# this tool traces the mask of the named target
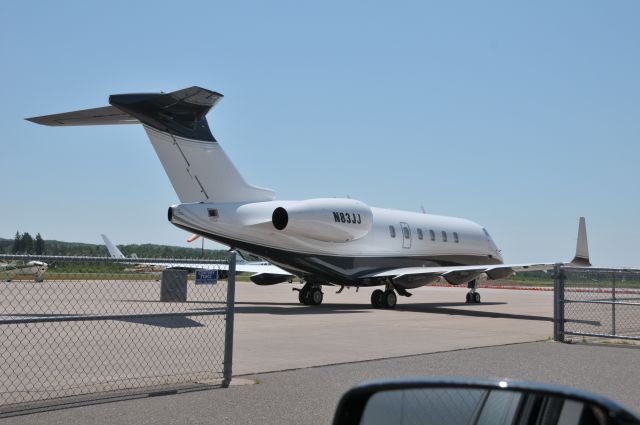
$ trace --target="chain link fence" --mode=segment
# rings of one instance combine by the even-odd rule
[[[640,340],[640,269],[582,268],[567,267],[556,264],[554,282],[555,287],[554,314],[554,340],[563,342],[566,335],[625,340]]]
[[[231,375],[231,356],[233,321],[233,297],[235,277],[235,253],[231,253],[230,264],[210,261],[195,261],[72,257],[0,256],[0,413],[14,410],[22,405],[50,399],[83,395],[91,393],[137,389],[148,387],[190,383],[202,383],[228,385]],[[41,267],[39,273],[33,266]]]

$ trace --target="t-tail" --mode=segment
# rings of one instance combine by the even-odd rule
[[[238,203],[268,201],[274,199],[274,191],[249,185],[234,166],[212,134],[205,116],[214,105],[223,97],[221,94],[198,87],[192,87],[166,94],[147,93],[110,95],[109,100],[110,106],[39,117],[27,118],[31,122],[52,126],[100,125],[107,124],[142,124],[181,202],[186,203],[195,202]]]

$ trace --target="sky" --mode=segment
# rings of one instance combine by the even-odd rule
[[[166,209],[178,200],[141,126],[50,128],[29,123],[23,118],[107,105],[108,96],[115,93],[172,91],[198,85],[226,95],[207,116],[214,135],[249,183],[274,189],[278,199],[349,196],[374,206],[465,217],[488,228],[507,262],[561,261],[573,258],[579,216],[586,216],[591,261],[598,266],[640,266],[640,170],[640,25],[640,1],[624,1],[374,2],[369,1],[271,2],[170,1],[139,2],[107,1],[0,2],[0,50],[2,54],[0,120],[2,127],[0,166],[4,176],[0,237],[12,238],[16,231],[42,234],[45,239],[98,243],[103,232],[118,244],[155,243],[186,246],[187,234],[167,222]]]

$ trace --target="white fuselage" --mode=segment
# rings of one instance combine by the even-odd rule
[[[295,274],[321,275],[325,278],[344,283],[376,270],[391,267],[449,265],[500,264],[502,260],[499,250],[481,226],[467,219],[370,207],[370,217],[363,218],[366,206],[358,201],[327,198],[305,201],[272,201],[243,204],[190,203],[173,206],[170,211],[170,221],[179,227],[248,251],[263,257]],[[283,206],[291,211],[302,203],[311,207],[310,213],[302,213],[300,224],[290,223],[283,231],[276,228],[274,211]],[[348,217],[339,219],[339,208],[351,205],[362,210],[363,214],[344,212]],[[367,231],[360,231],[357,227],[365,227]],[[288,233],[289,227],[296,227]]]

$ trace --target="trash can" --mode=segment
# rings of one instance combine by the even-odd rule
[[[188,272],[185,270],[178,270],[166,269],[162,271],[160,302],[187,302],[187,280]]]

